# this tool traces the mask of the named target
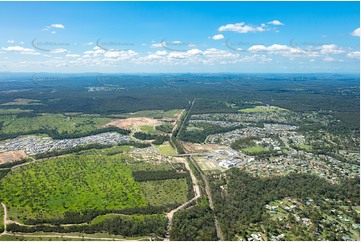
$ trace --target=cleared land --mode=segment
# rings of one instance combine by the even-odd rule
[[[159,149],[159,153],[161,154],[172,155],[178,154],[177,153],[174,149],[169,143],[170,142],[166,142],[165,144],[159,145],[157,148]]]
[[[113,126],[125,129],[134,129],[138,130],[143,126],[157,126],[162,124],[162,122],[158,120],[150,118],[140,117],[138,118],[130,118],[114,120],[109,123],[108,123],[104,126]]]
[[[180,179],[176,179],[160,180],[154,181],[140,182],[140,189],[142,194],[150,205],[156,206],[160,206],[177,204],[181,204],[187,202],[187,192],[188,186],[185,178]]]
[[[21,221],[25,221],[29,219],[47,219],[58,218],[64,215],[66,211],[77,212],[88,210],[99,211],[109,209],[122,209],[136,207],[142,207],[146,205],[146,201],[141,195],[138,183],[135,182],[132,176],[131,169],[117,157],[87,156],[66,156],[68,157],[59,158],[31,164],[12,171],[0,181],[0,198],[9,208],[9,215],[10,219],[18,219]]]
[[[0,165],[3,164],[10,163],[21,160],[28,157],[27,156],[26,154],[23,150],[20,150],[16,151],[10,151],[2,153],[0,153]]]

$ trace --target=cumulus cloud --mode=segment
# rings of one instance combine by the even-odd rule
[[[356,28],[353,32],[349,33],[353,36],[360,37],[360,28]]]
[[[354,51],[347,54],[348,59],[349,58],[354,59],[360,59],[360,51]]]
[[[155,43],[150,46],[153,48],[159,48],[163,47],[163,44],[161,43]]]
[[[89,46],[95,44],[92,42],[87,42],[83,44]]]
[[[38,55],[41,53],[36,52],[34,49],[26,48],[19,46],[11,46],[7,47],[3,47],[2,50],[6,51],[10,51],[17,52],[21,54],[30,55]]]
[[[224,39],[224,35],[222,34],[217,34],[211,37],[213,40],[219,40]]]
[[[60,24],[53,24],[49,26],[52,28],[57,28],[64,29],[65,28],[64,25]]]
[[[59,48],[57,49],[51,50],[50,53],[63,53],[68,52],[68,50],[63,48]]]
[[[336,45],[334,44],[330,44],[328,45],[322,45],[320,51],[321,54],[340,54],[345,52],[345,51]]]
[[[278,20],[274,20],[269,22],[268,23],[268,24],[275,25],[285,25]]]
[[[76,54],[66,54],[66,57],[77,58],[75,57],[80,57],[80,55]]]
[[[15,43],[15,41],[13,40],[7,40],[7,43]]]
[[[258,32],[262,32],[266,30],[265,27],[265,25],[259,26],[255,26],[247,25],[243,22],[238,23],[223,25],[217,29],[221,32],[224,31],[230,31],[239,33]]]

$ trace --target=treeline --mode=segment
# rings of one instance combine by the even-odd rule
[[[231,148],[235,150],[238,150],[252,146],[254,146],[256,141],[260,140],[260,138],[258,137],[253,136],[249,136],[235,141],[231,144]]]
[[[132,173],[135,181],[139,182],[150,181],[158,180],[177,179],[185,178],[189,177],[189,172],[187,171],[182,172],[178,172],[174,170],[163,171],[159,170],[160,171],[133,171]]]
[[[0,164],[0,168],[12,168],[14,166],[29,162],[32,160],[29,158],[25,158],[17,161],[11,162],[10,162],[2,164]]]
[[[69,154],[91,149],[101,149],[110,148],[114,146],[115,145],[110,144],[106,145],[102,144],[90,144],[86,145],[81,145],[70,148],[68,148],[60,150],[55,150],[35,155],[35,158],[38,159],[48,158],[58,156]],[[119,146],[123,146],[127,145],[132,146],[138,148],[143,148],[150,147],[150,144],[146,143],[142,143],[131,141],[129,142],[123,143],[116,145]]]
[[[8,171],[9,173],[11,169],[3,169],[1,170],[0,171],[0,180],[7,175]]]
[[[177,207],[180,204],[169,204],[171,205],[158,206],[154,206],[148,205],[144,207],[135,207],[123,209],[117,209],[95,210],[85,210],[80,212],[70,211],[66,211],[62,217],[43,219],[27,219],[24,223],[29,225],[48,224],[54,225],[67,224],[73,224],[88,223],[95,218],[101,215],[110,214],[110,213],[114,214],[133,215],[150,215],[161,214]]]
[[[128,216],[124,215],[113,216],[105,219],[101,222],[92,224],[87,224],[68,226],[59,226],[61,225],[54,226],[40,225],[32,227],[18,225],[13,223],[8,225],[7,229],[11,232],[33,233],[38,232],[47,232],[68,233],[79,232],[88,234],[92,234],[102,232],[108,233],[114,235],[120,235],[128,237],[139,236],[152,235],[156,235],[162,237],[164,236],[165,229],[166,223],[166,218],[162,215],[158,214],[156,215],[132,215]]]
[[[161,124],[163,125],[155,126],[156,131],[157,130],[165,133],[171,133],[173,129],[173,125],[171,124]]]
[[[200,130],[196,130],[188,131],[184,126],[183,128],[180,132],[178,136],[179,140],[186,141],[196,143],[203,143],[207,137],[207,136],[212,134],[223,133],[231,131],[235,129],[241,128],[241,126],[233,127],[222,127],[217,125],[205,123],[194,123],[193,126],[199,129]]]
[[[170,139],[170,145],[176,150],[178,154],[185,154],[185,152],[182,145],[181,145],[177,139],[172,136]]]
[[[165,135],[150,134],[142,132],[135,132],[133,136],[138,139],[143,140],[155,140],[152,143],[156,145],[159,145],[168,140],[169,140],[169,136]]]
[[[212,193],[215,204],[215,212],[221,224],[221,228],[227,241],[234,239],[236,234],[241,234],[248,230],[250,223],[257,223],[262,221],[262,216],[265,212],[265,205],[272,201],[278,200],[288,196],[300,199],[311,198],[317,201],[325,198],[341,200],[347,205],[346,200],[350,199],[351,205],[358,206],[360,203],[360,182],[359,177],[356,179],[349,179],[343,180],[339,185],[332,185],[323,179],[313,175],[307,174],[292,174],[285,176],[270,178],[262,178],[254,177],[237,169],[230,169],[227,173],[227,179],[212,178]],[[223,192],[220,186],[227,184],[227,190]]]
[[[215,228],[214,219],[214,215],[212,211],[209,207],[206,200],[204,198],[200,203],[195,206],[188,209],[183,210],[176,212],[172,221],[172,225],[170,233],[170,239],[177,241],[214,241],[218,240]]]
[[[39,134],[45,134],[54,139],[70,139],[79,138],[87,136],[95,135],[108,132],[114,132],[118,133],[122,135],[126,135],[130,134],[130,131],[113,126],[108,126],[110,127],[106,127],[86,132],[79,133],[59,132],[58,129],[41,129],[34,131],[28,132],[6,133],[0,133],[0,140],[3,140],[15,138],[22,135]]]

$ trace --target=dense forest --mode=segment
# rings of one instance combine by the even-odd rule
[[[342,200],[346,204],[346,200],[350,200],[352,205],[358,206],[360,203],[360,178],[343,180],[340,184],[333,185],[316,176],[307,174],[291,174],[287,176],[268,178],[262,178],[254,177],[237,169],[230,169],[226,174],[226,178],[216,176],[211,178],[212,190],[213,197],[215,204],[215,212],[220,222],[226,240],[232,240],[236,234],[241,234],[245,232],[250,224],[262,221],[265,210],[265,205],[269,202],[289,196],[301,199],[306,198],[311,198],[317,201],[325,198]],[[220,188],[225,186],[228,188],[224,191]]]
[[[216,233],[214,225],[214,217],[212,210],[210,209],[206,200],[202,198],[202,201],[197,204],[193,207],[177,212],[174,217],[172,223],[172,228],[170,232],[170,239],[177,241],[214,241],[218,239]]]

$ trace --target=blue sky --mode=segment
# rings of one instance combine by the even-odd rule
[[[359,73],[360,50],[360,10],[358,2],[25,2],[0,2],[0,71],[92,72],[143,73],[186,72],[276,72],[336,72]]]

